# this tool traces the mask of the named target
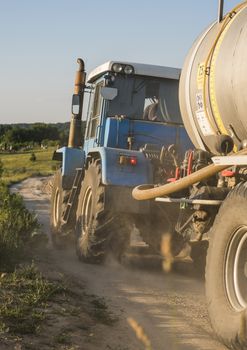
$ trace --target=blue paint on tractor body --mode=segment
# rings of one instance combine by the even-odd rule
[[[84,167],[85,157],[85,152],[83,149],[71,148],[67,147],[63,147],[55,151],[58,153],[62,154],[62,168],[61,166],[62,172],[62,176],[68,178],[74,178],[76,171],[77,168],[82,168]]]
[[[132,151],[125,149],[119,149],[107,147],[99,147],[91,149],[91,153],[99,155],[101,160],[102,178],[102,183],[106,185],[112,185],[128,187],[133,187],[138,185],[141,183],[152,183],[153,179],[152,174],[152,169],[151,165],[149,161],[142,152],[136,151]],[[121,165],[119,162],[120,156],[135,157],[136,161],[136,165],[129,165],[131,164]]]
[[[113,117],[108,115],[108,111],[109,101],[102,99],[101,105],[96,128],[92,136],[92,121],[90,116],[88,116],[85,140],[82,149],[63,147],[56,152],[63,154],[62,167],[62,175],[72,185],[76,170],[76,168],[85,168],[91,157],[101,158],[102,183],[111,189],[111,193],[120,188],[124,191],[124,188],[128,189],[129,206],[127,211],[138,213],[139,208],[142,213],[143,202],[136,205],[135,201],[131,198],[130,189],[140,184],[150,184],[154,182],[153,173],[153,167],[152,163],[141,150],[147,144],[151,144],[160,149],[162,146],[167,147],[173,143],[181,156],[183,156],[185,151],[193,147],[184,127],[181,124],[173,123],[154,122],[145,120],[118,116]],[[125,164],[121,165],[119,161],[121,155],[127,156],[136,158],[136,165]],[[100,83],[104,79],[100,79],[96,83]]]

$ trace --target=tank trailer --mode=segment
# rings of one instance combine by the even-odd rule
[[[218,20],[207,28],[196,41],[189,52],[182,70],[179,89],[179,102],[184,124],[195,149],[188,149],[183,160],[176,169],[177,177],[171,182],[161,185],[156,183],[151,186],[147,184],[136,187],[133,191],[133,197],[139,201],[152,200],[163,205],[164,213],[168,206],[175,207],[179,205],[180,209],[171,233],[177,239],[178,234],[184,242],[191,245],[191,256],[198,267],[206,260],[206,299],[211,323],[219,339],[230,349],[247,349],[247,184],[247,19],[247,1],[243,2],[223,17],[224,2],[219,0],[219,9]]]

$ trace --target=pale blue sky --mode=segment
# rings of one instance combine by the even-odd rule
[[[0,123],[37,122],[62,122],[70,120],[70,108],[77,57],[81,57],[85,60],[87,72],[108,60],[120,60],[181,67],[188,51],[194,40],[207,25],[216,19],[217,13],[218,0],[141,0],[126,0],[122,1],[106,0],[0,0]],[[236,5],[240,1],[234,0],[226,0],[226,10]]]

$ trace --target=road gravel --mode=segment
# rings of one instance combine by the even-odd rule
[[[122,266],[110,257],[103,266],[80,263],[77,259],[73,247],[63,251],[55,251],[50,242],[48,250],[49,261],[54,269],[84,283],[88,292],[105,298],[107,304],[113,314],[117,316],[119,320],[115,325],[95,334],[95,341],[90,345],[90,349],[121,350],[132,350],[145,349],[142,341],[137,339],[135,332],[128,324],[128,318],[132,318],[141,326],[151,343],[152,350],[220,350],[227,349],[217,341],[210,326],[207,314],[204,291],[204,278],[195,273],[192,263],[188,260],[177,263],[174,270],[170,273],[162,272],[160,258],[149,257],[143,253],[135,254],[130,252],[126,257]],[[30,178],[14,186],[13,191],[20,193],[23,197],[27,208],[37,214],[39,221],[42,225],[42,229],[50,238],[49,227],[50,193],[49,178]],[[88,349],[82,345],[81,349]]]

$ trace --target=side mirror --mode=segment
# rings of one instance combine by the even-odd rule
[[[106,100],[113,100],[118,94],[118,89],[116,88],[106,87],[102,87],[100,91],[102,97]]]
[[[74,94],[72,98],[72,114],[74,115],[78,115],[80,112],[81,98],[79,94]]]

